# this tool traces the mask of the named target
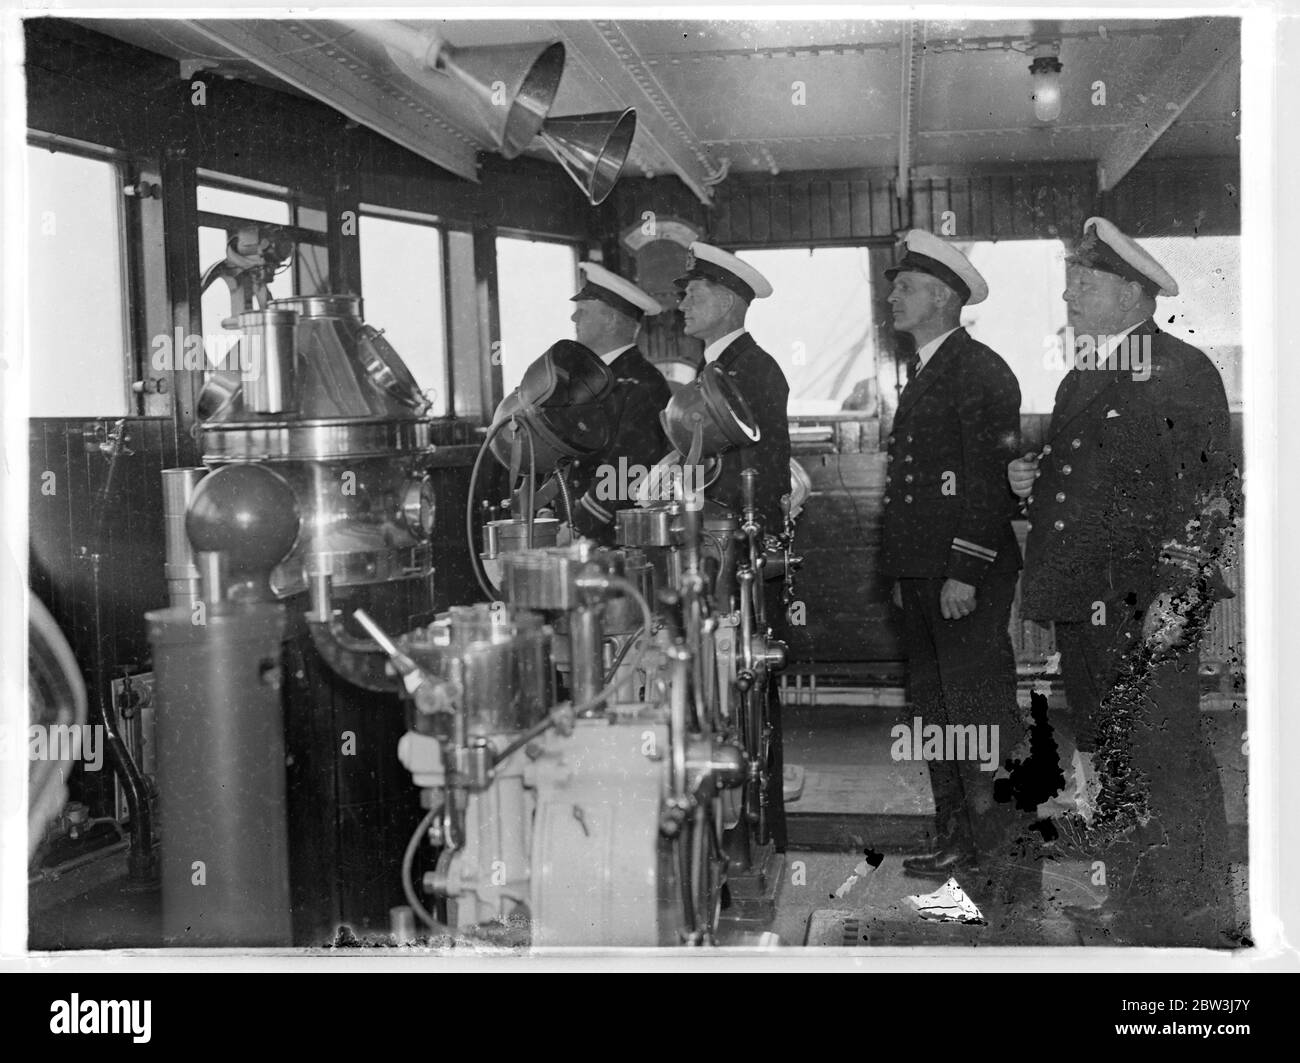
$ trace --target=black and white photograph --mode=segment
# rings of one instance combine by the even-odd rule
[[[95,10],[25,9],[7,24],[4,404],[6,956],[296,957],[318,966],[362,953],[418,965],[456,957],[732,957],[737,968],[819,956],[862,965],[881,955],[931,964],[1019,955],[1081,971],[1094,961],[1246,965],[1280,947],[1278,862],[1286,642],[1271,611],[1290,583],[1270,568],[1285,551],[1272,379],[1288,307],[1270,307],[1273,193],[1269,126],[1251,133],[1252,77],[1270,83],[1248,16],[1228,8],[636,8]]]

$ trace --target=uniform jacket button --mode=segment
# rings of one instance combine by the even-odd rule
[[[1057,532],[1064,530],[1065,526],[1065,522],[1061,520],[1054,521],[1054,527]]]
[[[889,463],[893,461],[893,455],[891,454],[887,454],[885,459],[887,463]]]
[[[913,497],[910,493],[904,496],[904,501],[909,504],[913,502]]]
[[[914,437],[911,433],[906,436],[906,443],[914,443]]]
[[[1034,502],[1034,496],[1031,495],[1026,498],[1026,503],[1032,505]]]
[[[1058,503],[1062,503],[1066,500],[1066,496],[1064,492],[1058,492],[1055,497],[1055,499]]]
[[[1074,449],[1079,449],[1082,445],[1080,438],[1076,438],[1071,441],[1071,447]]]
[[[905,483],[910,483],[914,482],[914,475],[910,474],[905,475],[904,479]]]
[[[1050,444],[1046,444],[1042,449],[1041,453],[1043,457],[1044,456],[1050,455],[1052,451],[1052,447]]]
[[[1032,522],[1027,521],[1026,526],[1027,530],[1032,530],[1033,526]]]
[[[1067,476],[1071,474],[1072,470],[1072,465],[1066,464],[1061,467],[1062,474]]]
[[[905,463],[913,463],[914,459],[913,455],[909,453],[905,455],[903,459]]]

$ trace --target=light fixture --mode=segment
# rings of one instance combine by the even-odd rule
[[[1060,74],[1064,66],[1055,55],[1040,55],[1035,58],[1029,68],[1033,84],[1032,98],[1036,118],[1043,122],[1054,121],[1060,116],[1061,106]]]

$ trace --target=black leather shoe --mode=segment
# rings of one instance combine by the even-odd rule
[[[912,877],[945,880],[952,874],[973,869],[977,866],[977,855],[972,849],[961,847],[943,848],[934,853],[903,859],[904,874]]]

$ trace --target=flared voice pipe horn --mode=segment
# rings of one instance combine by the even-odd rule
[[[563,76],[566,54],[563,43],[555,41],[464,47],[454,46],[433,33],[390,21],[346,22],[361,36],[382,45],[393,63],[410,79],[442,96],[447,93],[447,78],[462,86],[479,129],[502,156],[510,160],[520,154],[541,131]]]
[[[548,118],[541,127],[540,138],[561,165],[583,191],[591,205],[599,205],[610,193],[618,180],[629,154],[637,123],[635,109],[629,108],[625,110]]]

